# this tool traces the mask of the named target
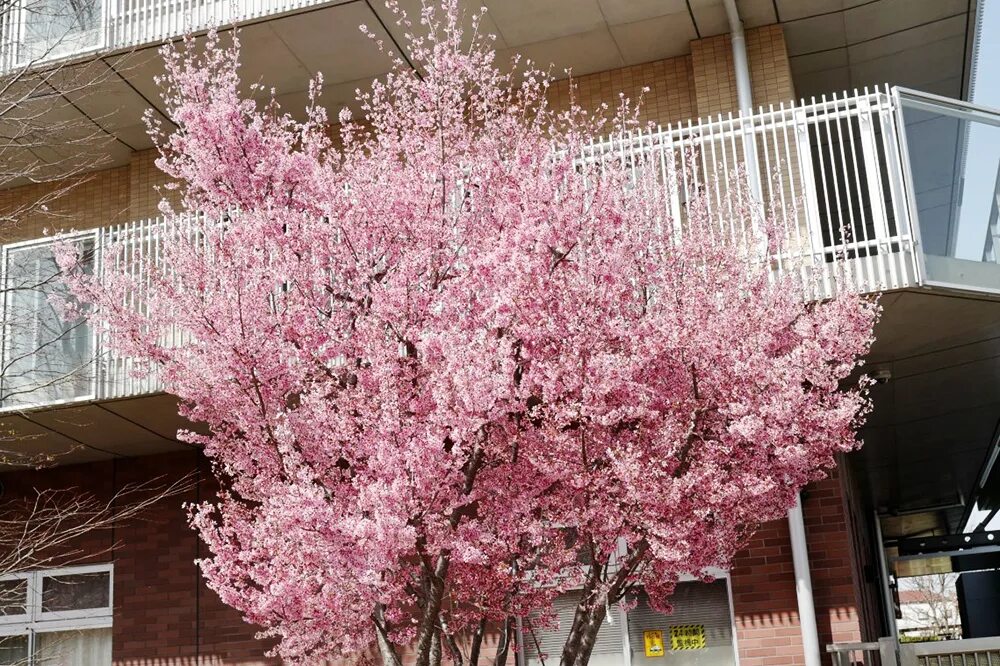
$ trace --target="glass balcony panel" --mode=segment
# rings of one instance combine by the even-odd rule
[[[901,93],[902,112],[911,177],[913,201],[918,222],[927,284],[1000,292],[1000,238],[998,234],[998,197],[1000,193],[1000,115],[988,110]]]
[[[59,276],[59,271],[49,242],[8,248],[4,255],[3,291],[6,305],[3,314],[3,363],[0,369],[0,407],[21,407],[86,398],[92,396],[95,349],[92,330],[83,318],[68,320],[64,317],[65,304],[73,302]],[[87,270],[92,270],[94,251],[93,237],[77,241]]]

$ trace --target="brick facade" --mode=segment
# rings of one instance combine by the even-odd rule
[[[237,612],[225,606],[201,579],[194,561],[205,554],[197,535],[188,525],[182,505],[211,497],[214,487],[203,458],[195,452],[180,452],[1,475],[5,499],[31,495],[36,488],[80,488],[100,498],[109,498],[119,489],[154,479],[163,485],[190,474],[199,481],[187,493],[162,500],[140,518],[116,525],[110,530],[92,533],[77,548],[72,563],[114,562],[114,605],[113,646],[115,666],[145,666],[151,664],[170,666],[258,666],[275,663],[264,657],[265,645],[254,638],[255,628],[244,623]],[[731,576],[740,666],[797,666],[804,663],[787,521],[779,520],[764,525],[747,550],[738,556]],[[856,641],[862,638],[852,569],[851,538],[844,509],[845,497],[840,479],[835,476],[812,485],[804,494],[804,509],[821,645],[836,641]],[[495,635],[484,643],[484,657],[495,651]]]
[[[805,663],[801,635],[788,523],[783,519],[763,525],[748,548],[736,558],[732,572],[733,601],[741,666],[797,666]],[[803,508],[820,644],[859,641],[863,639],[855,574],[856,560],[852,547],[853,536],[847,520],[846,488],[836,470],[830,477],[809,486],[803,494]]]
[[[34,489],[80,489],[99,499],[110,499],[115,492],[141,482],[164,486],[187,475],[198,480],[188,492],[163,499],[136,519],[115,524],[113,529],[92,532],[72,550],[77,554],[62,564],[112,562],[114,566],[113,656],[115,666],[196,666],[209,665],[258,666],[274,662],[263,658],[264,644],[254,639],[255,629],[243,621],[237,612],[229,608],[202,582],[194,561],[204,554],[199,538],[187,524],[183,504],[211,496],[213,486],[206,473],[203,457],[194,451],[145,457],[122,459],[28,472],[7,473],[1,476],[5,500],[33,494]]]

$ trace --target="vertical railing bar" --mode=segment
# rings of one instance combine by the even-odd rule
[[[800,107],[795,113],[796,123],[796,141],[800,170],[800,180],[805,196],[805,213],[807,217],[807,231],[810,247],[815,265],[814,269],[818,270],[823,282],[823,297],[831,294],[830,274],[825,260],[826,254],[824,244],[820,211],[819,195],[817,191],[818,182],[815,176],[812,148],[812,140],[815,135],[817,141],[816,152],[821,155],[821,148],[818,144],[819,134],[818,130],[812,131],[813,124],[805,108]],[[823,182],[822,163],[821,159],[820,170],[821,182]]]
[[[711,176],[715,193],[715,200],[721,233],[726,234],[727,221],[723,213],[722,187],[720,183],[719,174],[719,160],[716,148],[716,132],[722,130],[721,126],[722,118],[721,114],[717,114],[717,121],[713,122],[710,115],[707,123],[709,135],[709,147],[711,154],[712,165]],[[728,220],[729,232],[731,235],[733,222],[730,216]],[[709,175],[706,173],[706,185],[709,181]]]
[[[724,132],[721,141],[721,146],[723,158],[723,172],[724,170],[728,214],[735,222],[735,215],[732,198],[731,188],[733,178],[736,177],[739,169],[739,159],[738,152],[735,145],[735,128],[738,122],[734,117],[732,111],[728,111],[725,123],[729,130]],[[725,139],[729,136],[729,144],[727,147]],[[732,157],[732,168],[730,168],[730,153]]]
[[[853,245],[857,272],[856,279],[859,284],[864,280],[865,272],[864,273],[865,263],[860,256],[862,248],[856,237],[856,223],[853,204],[852,183],[848,169],[848,164],[843,133],[843,123],[846,119],[850,130],[851,115],[849,113],[849,102],[846,90],[839,102],[834,93],[834,111],[836,112],[842,102],[846,114],[844,120],[838,117],[835,121],[837,138],[840,156],[840,163],[844,185],[844,191],[846,195],[849,226],[847,228],[850,235],[843,238],[845,262],[850,263],[847,249]],[[839,181],[838,183],[838,206],[839,202]],[[843,212],[840,217],[844,225]],[[833,169],[836,178],[837,168]],[[850,237],[851,243],[847,242]]]
[[[816,147],[820,156],[819,165],[822,186],[824,207],[827,214],[827,232],[828,230],[831,245],[836,245],[837,237],[833,227],[832,214],[830,207],[830,193],[827,181],[826,172],[826,161],[822,145],[822,131],[819,124],[827,122],[825,102],[825,95],[823,95],[823,116],[816,115],[815,131],[817,142]],[[824,269],[828,269],[826,259],[826,251],[824,246],[823,258],[822,260]],[[833,261],[836,261],[836,254],[833,252]],[[827,152],[830,150],[829,142],[828,138]]]
[[[833,145],[833,133],[830,126],[832,115],[835,123],[840,121],[836,119],[837,99],[837,92],[832,92],[832,114],[831,110],[831,104],[827,104],[826,95],[822,96],[824,104],[824,128],[828,143],[830,162],[830,176],[833,183],[833,191],[832,196],[828,193],[827,199],[828,207],[832,207],[836,211],[840,234],[839,241],[836,233],[831,228],[831,244],[835,247],[840,244],[843,254],[843,263],[842,270],[849,281],[853,278],[852,263],[849,257],[848,233],[853,234],[853,229],[848,229],[840,201],[840,180],[836,166],[836,150]],[[833,257],[834,263],[838,262],[835,251]],[[833,224],[832,216],[829,223]]]
[[[781,127],[781,144],[777,132],[772,137],[776,159],[776,166],[781,172],[781,160],[777,158],[781,155],[780,145],[784,147],[784,162],[788,171],[787,176],[789,188],[793,186],[795,177],[791,170],[797,167],[791,156],[791,149],[788,137],[789,120],[794,126],[795,114],[793,101],[788,114],[786,114],[785,103],[781,102],[779,106],[782,120]],[[796,248],[799,258],[804,256],[801,225],[798,218],[799,204],[795,203],[792,207],[795,217],[790,219],[794,229]],[[792,233],[788,228],[790,216],[789,203],[785,195],[785,177],[781,177],[778,182],[782,213],[785,222],[786,230],[791,238]],[[801,274],[804,284],[808,269],[804,262],[800,261],[801,267]],[[795,193],[791,191],[788,196],[793,197]]]
[[[761,203],[766,206],[765,211],[769,214],[774,208],[775,195],[772,174],[770,151],[767,140],[768,135],[776,137],[776,127],[773,116],[774,104],[769,104],[769,110],[772,117],[770,131],[766,125],[762,125],[762,138],[764,161],[764,169],[767,192],[767,201]],[[776,248],[776,263],[779,274],[785,275],[785,263],[783,255],[788,241],[788,232],[787,225],[783,219],[782,239],[780,244]]]
[[[852,112],[847,119],[847,130],[849,142],[849,153],[854,172],[855,193],[857,198],[860,229],[865,255],[863,264],[869,281],[865,291],[875,291],[886,288],[886,276],[885,257],[879,246],[879,233],[874,227],[877,216],[875,212],[877,205],[878,191],[871,188],[869,181],[870,177],[869,163],[864,158],[864,148],[862,148],[862,159],[859,163],[857,143],[854,130],[856,121],[859,135],[863,130],[861,126],[867,122],[870,127],[870,119],[866,120],[862,108],[867,106],[867,101],[862,99],[856,87],[850,102]],[[865,205],[865,195],[867,191],[870,213],[866,214]],[[869,235],[868,224],[870,218],[873,222],[873,230]],[[863,165],[865,173],[863,181],[861,171]]]

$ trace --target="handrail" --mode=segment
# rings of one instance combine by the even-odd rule
[[[921,285],[915,226],[906,194],[907,165],[901,159],[897,95],[885,88],[800,104],[781,104],[750,115],[721,116],[598,140],[587,146],[580,159],[600,162],[614,156],[657,171],[659,185],[667,189],[667,213],[679,231],[685,229],[688,199],[703,193],[710,209],[727,229],[752,243],[756,235],[746,221],[727,218],[728,181],[743,164],[743,137],[756,142],[763,204],[778,211],[784,239],[769,257],[774,274],[793,273],[804,277],[804,300],[826,299],[835,294],[844,275],[866,293]],[[155,378],[135,378],[132,360],[111,354],[99,336],[94,345],[95,369],[93,391],[74,397],[79,400],[106,400],[158,392],[161,388]],[[153,217],[91,231],[97,251],[118,239],[129,238],[125,267],[96,265],[98,276],[113,270],[147,270],[161,260],[156,238],[162,219]]]
[[[955,655],[978,653],[1000,653],[1000,637],[988,637],[986,638],[976,638],[942,641],[931,641],[919,643],[911,643],[903,644],[907,652],[911,651],[916,657]]]

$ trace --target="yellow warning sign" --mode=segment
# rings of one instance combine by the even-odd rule
[[[704,625],[680,625],[669,627],[670,634],[671,650],[687,650],[704,649],[706,646]]]
[[[659,630],[648,630],[643,632],[646,657],[659,657],[664,655],[663,632]]]

